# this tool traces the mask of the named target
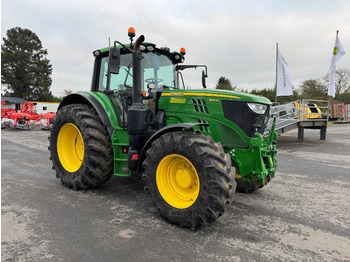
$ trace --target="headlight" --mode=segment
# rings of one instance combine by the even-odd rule
[[[256,103],[247,103],[251,110],[255,113],[260,114],[264,114],[266,112],[267,106],[267,105]]]

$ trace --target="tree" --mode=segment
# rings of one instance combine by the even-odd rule
[[[53,96],[50,90],[50,88],[52,81],[51,77],[52,71],[52,66],[47,58],[47,50],[42,48],[42,44],[37,35],[28,29],[23,29],[18,27],[7,30],[7,37],[3,37],[3,43],[1,47],[1,53],[2,57],[1,62],[1,83],[6,86],[7,91],[12,91],[14,96],[22,97],[27,100],[42,101],[53,101]]]
[[[301,97],[307,99],[326,100],[328,100],[327,89],[328,91],[327,86],[322,83],[320,79],[310,79],[303,81],[300,87],[301,91]]]
[[[256,95],[263,96],[267,98],[271,101],[275,101],[275,96],[276,92],[275,88],[266,88],[262,89],[254,89],[249,92],[250,93]]]
[[[335,84],[336,92],[334,92],[338,95],[342,93],[346,93],[350,92],[350,70],[347,68],[340,68],[335,70]],[[329,78],[328,73],[323,79],[324,82],[327,87],[328,87],[329,83]]]
[[[73,93],[72,89],[64,89],[63,91],[64,97],[69,95]]]
[[[254,89],[249,92],[250,93],[255,95],[259,95],[267,98],[271,101],[274,102],[276,98],[275,97],[276,93],[276,89],[274,88],[265,88],[258,90],[259,89]],[[282,96],[277,98],[277,100],[279,103],[283,103],[290,102],[300,99],[298,92],[293,85],[293,95],[291,96]]]
[[[335,74],[336,72],[336,93],[343,93],[350,92],[350,70],[347,68],[338,68],[340,69],[336,69]]]
[[[216,87],[216,89],[233,90],[235,90],[236,86],[234,88],[232,85],[229,79],[228,79],[224,77],[220,77],[218,80]]]
[[[337,94],[335,96],[335,100],[340,102],[343,103],[350,104],[350,92],[343,92],[345,93]]]

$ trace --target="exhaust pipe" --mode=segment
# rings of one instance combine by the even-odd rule
[[[140,35],[142,36],[138,37],[135,43],[135,45],[134,50],[138,52],[140,47],[141,43],[144,42],[145,38],[144,35]]]
[[[143,34],[135,41],[134,51],[132,52],[133,64],[133,102],[127,113],[127,129],[129,136],[129,140],[130,146],[128,156],[128,168],[133,171],[137,170],[139,153],[147,140],[148,130],[148,115],[149,113],[147,109],[142,103],[141,90],[142,86],[141,79],[142,81],[141,72],[141,61],[143,57],[141,52],[139,51],[141,43],[145,40]]]
[[[142,102],[141,95],[141,61],[143,57],[142,55],[139,51],[141,43],[145,40],[145,38],[142,34],[140,37],[138,37],[135,43],[135,47],[133,53],[132,52],[133,62],[133,86],[134,90],[133,97],[133,104],[136,103],[140,103]]]

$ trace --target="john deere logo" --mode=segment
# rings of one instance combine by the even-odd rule
[[[338,47],[336,46],[335,46],[333,51],[333,55],[337,55],[338,51]]]

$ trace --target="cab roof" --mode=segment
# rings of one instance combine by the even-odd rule
[[[143,42],[140,47],[140,51],[143,52],[156,52],[156,53],[164,55],[168,57],[172,60],[173,64],[183,63],[185,59],[184,55],[183,55],[178,52],[173,51],[172,53],[168,47],[159,47],[161,48],[156,47],[156,44],[148,42]],[[105,47],[94,51],[93,53],[96,57],[95,53],[96,51],[100,51],[100,55],[103,56],[108,56],[110,48],[114,47],[112,46],[110,47]],[[125,54],[130,53],[121,45],[120,45],[115,46],[121,50],[121,54]],[[127,47],[132,48],[134,46],[129,43],[127,44],[123,44]]]

